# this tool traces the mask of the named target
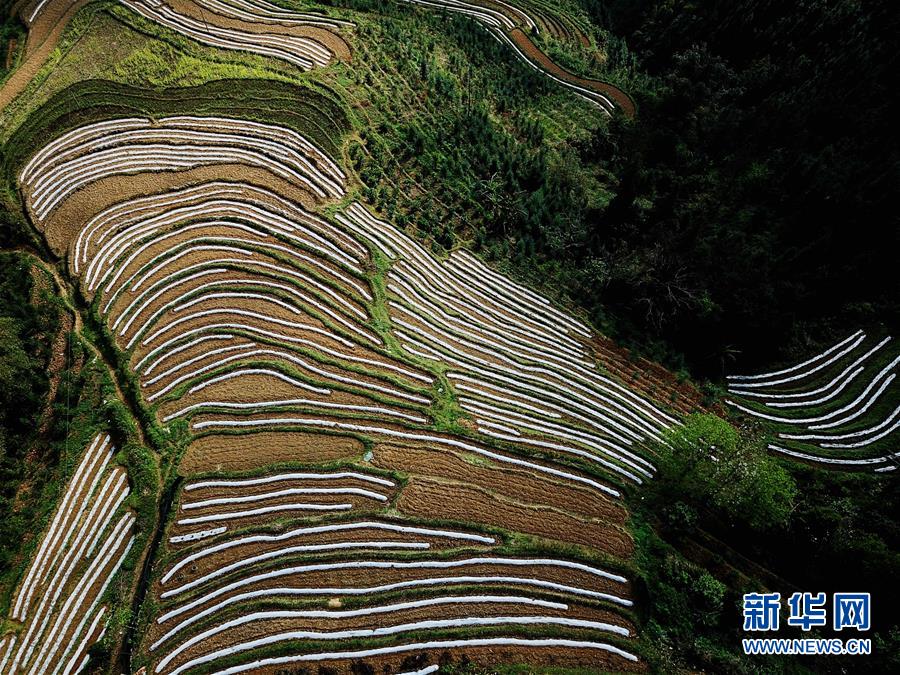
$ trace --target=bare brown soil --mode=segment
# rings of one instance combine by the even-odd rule
[[[257,485],[235,486],[207,486],[183,490],[181,502],[193,502],[226,497],[260,495],[275,490],[300,487],[325,488],[339,488],[348,487],[365,489],[385,494],[390,498],[397,489],[351,477],[345,478],[327,478],[283,480]],[[311,472],[327,474],[333,472],[327,470]],[[189,482],[185,487],[191,487]]]
[[[413,534],[374,528],[329,532],[302,534],[275,542],[254,543],[242,544],[199,559],[181,569],[161,590],[174,588],[239,560],[266,553],[281,551],[288,547],[343,542],[367,542],[378,541],[406,543],[413,542],[429,544],[429,552],[462,548],[476,549],[478,555],[494,545],[425,534]],[[231,537],[220,537],[215,540],[216,544],[254,534],[279,534],[304,527],[328,524],[321,515],[313,513],[313,519],[302,522],[282,522],[275,526],[271,515],[268,520],[269,527],[262,526],[238,533]],[[303,552],[277,559],[275,563],[282,567],[323,556],[357,557],[362,556],[378,558],[390,553],[371,547],[366,555],[363,548],[320,552]],[[238,578],[261,572],[261,566],[257,565],[244,567],[237,574]],[[201,542],[185,549],[185,555],[204,548],[208,545]],[[177,534],[204,528],[194,526],[182,528],[178,526],[171,531]],[[224,577],[220,577],[205,585],[216,587],[223,584]],[[228,523],[236,528],[244,526],[243,522]],[[179,511],[178,518],[195,513]],[[355,522],[374,519],[360,516]],[[465,532],[465,528],[457,528],[452,531]],[[423,553],[424,549],[415,552]],[[212,527],[216,523],[204,527]]]
[[[201,531],[220,526],[225,526],[232,530],[257,527],[265,528],[270,527],[276,522],[295,521],[299,519],[318,519],[332,515],[346,515],[352,513],[364,518],[382,511],[385,503],[359,495],[331,495],[299,494],[249,503],[230,504],[178,511],[177,520],[170,534],[179,535]],[[180,520],[209,515],[223,515],[227,513],[235,513],[245,510],[278,505],[317,504],[348,504],[352,505],[353,509],[328,511],[322,511],[299,508],[260,515],[235,518],[227,517],[213,521],[193,524],[180,524]]]
[[[324,395],[300,389],[274,377],[265,375],[249,374],[215,383],[193,394],[187,393],[176,400],[167,402],[161,406],[159,411],[161,418],[190,405],[211,401],[250,403],[279,400],[304,399],[356,405],[374,405],[372,400],[334,389],[330,395]],[[324,408],[320,409],[310,408],[323,418],[334,416],[334,412]],[[214,413],[217,418],[227,418],[233,416],[229,411]],[[186,373],[190,368],[199,367],[204,362],[199,362],[185,369]],[[256,411],[261,414],[265,414],[266,408],[261,407]],[[237,414],[252,412],[248,409],[237,411]],[[285,414],[272,412],[272,416]],[[216,359],[227,354],[213,356]]]
[[[237,30],[248,33],[282,35],[307,37],[321,44],[334,54],[337,59],[350,62],[351,53],[348,44],[338,35],[334,32],[325,28],[312,26],[289,26],[262,19],[257,22],[246,21],[217,14],[209,10],[202,10],[194,3],[187,0],[167,0],[167,4],[179,13],[211,25]]]
[[[256,234],[240,228],[210,226],[179,231],[177,225],[168,232],[169,236],[145,249],[127,266],[115,268],[109,275],[106,283],[96,289],[103,292],[109,280],[118,275],[117,286],[111,289],[111,294],[119,291],[122,284],[132,276],[142,277],[139,270],[160,255],[166,254],[176,247],[182,247],[170,255],[176,255],[185,251],[184,246],[195,242],[199,245],[228,245],[228,240],[238,238],[249,243],[240,246],[251,246],[255,244],[278,243],[273,236],[265,237],[262,233]],[[122,294],[111,309],[117,314],[116,309],[122,310],[140,293],[162,278],[170,277],[186,267],[216,257],[239,258],[250,257],[237,252],[219,250],[209,251],[204,250],[187,253],[174,262],[163,267],[157,274],[143,282],[138,291],[130,290]],[[173,291],[156,299],[147,314],[160,305],[170,301],[191,288],[212,281],[209,275],[178,285]],[[132,243],[119,260],[123,262],[138,248],[139,243]],[[165,258],[153,262],[154,266],[164,263]],[[104,292],[104,305],[110,295]],[[253,258],[264,257],[253,251]],[[232,278],[239,276],[232,272]],[[220,240],[214,243],[211,239]],[[200,239],[208,240],[201,243]]]
[[[506,577],[541,580],[626,598],[630,598],[630,586],[579,570],[542,565],[475,564],[442,569],[424,568],[401,569],[349,568],[309,571],[260,580],[215,597],[211,602],[206,602],[179,615],[179,621],[237,594],[268,589],[295,588],[369,588],[411,580],[462,577]],[[584,605],[591,607],[594,603],[581,597],[524,584],[491,582],[412,587],[409,591],[417,597],[429,597],[439,594],[490,594],[499,592],[558,600],[572,606]],[[343,606],[342,596],[331,597],[324,593],[318,596],[302,596],[303,600],[309,602],[321,602],[327,606]],[[206,594],[189,592],[166,600],[166,606],[175,607]],[[297,596],[274,595],[252,601],[250,605],[291,602]],[[228,578],[227,582],[260,574],[260,567],[243,569],[236,575]],[[183,575],[171,581],[168,587],[174,588],[197,574],[186,567]],[[391,560],[390,556],[382,552],[353,556],[366,560]],[[490,556],[492,552],[475,550],[458,555],[453,559],[464,559],[480,556]],[[157,637],[172,627],[175,619],[156,627],[154,632]],[[240,614],[249,606],[245,602],[231,605],[229,613]],[[378,595],[368,595],[372,604],[387,602]],[[292,565],[288,562],[273,568],[279,570]],[[224,583],[220,578],[211,588],[221,587]]]
[[[704,409],[702,393],[689,381],[679,382],[673,373],[659,364],[642,357],[634,357],[627,348],[621,347],[608,337],[597,334],[591,342],[600,363],[627,387],[636,393],[684,415]]]
[[[188,448],[179,466],[179,474],[184,476],[214,471],[248,471],[270,464],[288,462],[311,463],[321,463],[345,459],[355,459],[361,457],[364,451],[363,444],[355,438],[297,432],[260,431],[255,433],[227,435],[209,435],[194,440]]]
[[[597,492],[564,484],[524,470],[489,463],[476,456],[444,450],[431,450],[420,447],[399,446],[379,443],[374,449],[372,463],[376,466],[420,475],[437,477],[447,480],[463,482],[488,488],[500,496],[520,500],[536,506],[551,506],[583,518],[600,518],[616,524],[624,524],[627,514],[623,506]]]
[[[210,239],[222,240],[222,244],[227,246],[229,237],[237,236],[248,242],[275,243],[274,238],[265,239],[237,229],[204,227],[179,234],[149,248],[122,272],[114,292],[133,274],[137,273],[137,278],[142,278],[140,268],[151,263],[155,256],[175,246],[183,246],[175,255],[184,254],[178,260],[163,267],[159,273],[143,282],[138,290],[128,290],[120,294],[111,308],[108,318],[110,324],[142,293],[159,281],[161,286],[153,290],[152,296],[167,288],[172,288],[160,294],[148,305],[149,295],[141,300],[141,313],[131,324],[121,341],[127,342],[157,310],[198,288],[212,284],[222,284],[211,292],[243,292],[242,286],[261,285],[260,290],[249,291],[269,295],[293,306],[299,311],[319,311],[316,307],[306,304],[302,299],[280,288],[272,288],[270,284],[278,284],[327,306],[313,291],[306,291],[295,286],[288,280],[277,280],[263,274],[261,268],[249,266],[236,270],[213,265],[208,266],[206,270],[217,269],[225,270],[212,274],[205,274],[189,280],[172,278],[181,270],[219,258],[266,262],[272,264],[281,264],[259,251],[252,251],[252,257],[224,250],[209,250],[189,252],[183,247],[204,238],[203,245],[216,245]],[[365,323],[354,315],[342,313],[338,307],[332,306],[331,310],[351,323],[365,329]],[[165,316],[178,317],[171,309],[154,321],[158,322]],[[135,315],[133,309],[128,318],[120,324],[120,329]],[[190,275],[197,275],[204,270],[192,269]],[[329,317],[327,318],[343,330],[348,330]],[[259,303],[265,307],[268,314],[268,303]],[[151,264],[163,264],[164,259]],[[104,305],[109,296],[104,295]]]
[[[150,334],[155,332],[188,315],[209,310],[237,309],[251,312],[293,323],[300,323],[328,330],[319,320],[304,314],[296,314],[285,309],[274,303],[254,298],[229,298],[225,300],[218,298],[208,298],[177,314],[169,312],[160,317]],[[150,349],[155,348],[158,343],[187,331],[206,325],[223,322],[241,323],[253,326],[259,326],[265,330],[303,338],[324,344],[335,350],[341,343],[320,333],[311,331],[299,325],[293,326],[274,324],[251,317],[227,312],[218,312],[214,314],[192,318],[161,334],[160,338],[152,342],[143,348]]]
[[[633,551],[633,542],[625,530],[603,522],[584,520],[565,513],[496,496],[479,487],[464,484],[439,482],[414,476],[402,492],[397,506],[400,511],[417,517],[480,522],[509,530],[605,551],[614,557],[627,558]]]
[[[556,667],[584,668],[586,663],[598,673],[647,672],[647,666],[643,661],[633,662],[601,650],[577,648],[539,647],[529,648],[513,646],[491,646],[449,650],[436,650],[417,652],[406,652],[388,657],[370,658],[355,661],[343,660],[332,660],[318,664],[341,674],[360,672],[363,663],[377,673],[399,673],[433,664],[448,666],[454,664],[460,667],[474,666],[487,669],[500,664],[516,664],[538,668]],[[259,668],[254,675],[284,675],[284,666]]]
[[[153,378],[179,363],[204,355],[214,349],[241,344],[250,341],[242,336],[234,336],[229,339],[206,340],[196,345],[161,360],[155,368],[146,375],[140,375],[142,380],[148,380]],[[155,364],[158,358],[169,352],[159,352],[142,364],[142,369],[144,373],[151,364]],[[139,361],[138,349],[132,357],[132,367]],[[222,331],[211,331],[211,334],[231,334],[224,330]],[[200,364],[207,361],[201,358],[195,363]],[[173,346],[173,350],[177,347]]]
[[[285,511],[257,516],[218,520],[211,523],[190,524],[184,525],[180,524],[181,519],[230,513],[263,507],[287,504],[352,504],[352,513],[373,513],[381,511],[390,504],[396,493],[396,489],[351,478],[339,479],[287,480],[245,487],[207,487],[182,492],[176,520],[171,534],[181,534],[198,531],[225,524],[231,529],[246,528],[253,526],[270,527],[277,521],[289,518],[319,518],[328,516],[330,512],[310,511]],[[365,495],[343,494],[297,494],[246,502],[186,508],[185,505],[201,503],[213,499],[258,496],[294,488],[360,488],[388,497],[385,501]],[[350,511],[335,511],[334,513],[346,514]],[[217,555],[217,565],[223,559]]]
[[[347,619],[283,619],[254,622],[223,632],[188,649],[172,662],[173,667],[203,654],[207,654],[240,642],[248,641],[283,632],[307,630],[320,631],[331,631],[361,629],[374,629],[388,624],[393,625],[438,619],[461,619],[471,617],[527,616],[563,617],[605,622],[623,626],[633,630],[633,626],[612,612],[584,606],[570,606],[567,610],[536,607],[513,603],[473,603],[449,604],[417,609],[396,610],[388,614],[379,614]],[[161,649],[160,656],[186,639],[191,633],[187,632]],[[396,639],[407,641],[420,639],[424,632],[412,632]],[[515,634],[517,628],[509,626],[508,633]]]
[[[413,440],[404,440],[399,442],[404,447],[422,448],[435,453],[456,452],[462,454],[469,454],[465,451],[434,442],[425,443]],[[484,461],[488,459],[480,455],[475,461],[479,463],[494,466],[505,475],[509,472],[524,471],[531,474],[531,470],[523,467],[519,467],[497,460]],[[552,462],[542,461],[529,457],[526,461],[539,466],[545,466],[553,468],[562,468],[569,474],[597,480],[596,476],[591,476],[570,467],[561,467]],[[577,484],[569,482],[563,478],[558,479],[551,476],[534,472],[536,478],[553,482],[558,481],[567,488],[594,490],[589,487],[582,488]],[[398,441],[393,438],[377,436],[373,435],[373,439],[378,443],[397,445]],[[458,440],[458,438],[444,434],[433,434],[429,435]],[[517,454],[504,451],[499,454],[515,458]],[[468,441],[474,446],[478,447],[479,443]],[[391,425],[381,425],[386,427]]]

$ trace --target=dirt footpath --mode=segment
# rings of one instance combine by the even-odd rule
[[[25,57],[21,65],[0,88],[0,111],[10,104],[27,86],[37,74],[57,44],[66,26],[79,9],[86,4],[89,0],[77,0],[73,2],[66,0],[54,0],[45,7],[30,28],[25,51]]]

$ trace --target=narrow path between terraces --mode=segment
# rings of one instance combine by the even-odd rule
[[[155,552],[161,541],[165,524],[181,479],[173,482],[160,497],[157,506],[157,515],[153,532],[149,534],[148,543],[137,565],[140,571],[133,584],[131,598],[131,619],[126,626],[124,636],[120,644],[118,653],[114,654],[113,661],[121,672],[133,672],[131,668],[132,650],[139,612],[149,587],[150,576]],[[107,367],[118,398],[129,410],[136,423],[135,427],[141,444],[157,453],[158,448],[151,448],[148,443],[141,416],[136,408],[138,404],[126,395],[119,382],[117,369],[97,346],[85,336],[83,329],[84,323],[80,309],[73,302],[70,306],[74,317],[75,325],[74,329],[97,358]],[[42,260],[50,270],[64,299],[76,297],[71,287],[61,274],[57,266]],[[163,487],[167,482],[167,477],[158,473],[159,487]]]
[[[617,87],[607,82],[580,77],[564,69],[553,61],[531,41],[529,37],[518,27],[509,32],[510,39],[536,64],[545,71],[567,82],[610,97],[628,118],[634,117],[636,110],[635,104],[629,95]]]
[[[56,264],[49,262],[41,257],[35,252],[29,252],[37,257],[47,268],[53,277],[58,289],[59,294],[65,301],[74,318],[74,332],[80,336],[84,344],[88,346],[93,355],[103,363],[109,372],[117,397],[126,405],[133,416],[138,423],[136,427],[139,438],[141,444],[148,448],[146,435],[140,422],[140,416],[135,409],[134,404],[125,394],[119,383],[116,368],[101,350],[89,339],[84,335],[84,321],[80,311],[70,299],[74,297],[74,292],[70,284],[62,277]]]

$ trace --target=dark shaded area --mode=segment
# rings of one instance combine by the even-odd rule
[[[565,262],[560,280],[605,329],[678,367],[681,354],[694,374],[719,378],[734,359],[742,371],[805,354],[820,344],[860,327],[896,331],[898,324],[898,211],[894,201],[900,180],[900,157],[894,125],[900,116],[896,86],[898,6],[886,0],[859,2],[823,0],[798,4],[764,0],[665,2],[658,0],[585,0],[597,20],[626,41],[647,76],[632,93],[640,111],[634,124],[620,118],[574,149],[572,164],[582,163],[586,171],[570,168],[544,172],[528,199],[526,215],[495,223],[492,234],[514,233],[521,257]],[[612,194],[591,201],[591,180],[600,177]]]
[[[625,132],[615,213],[600,220],[602,240],[617,227],[633,227],[635,249],[648,251],[656,241],[671,252],[650,276],[663,281],[685,266],[688,289],[710,304],[697,322],[688,303],[682,311],[661,297],[661,317],[670,316],[671,324],[660,331],[702,371],[713,372],[727,345],[748,353],[741,366],[766,363],[778,355],[773,348],[833,329],[839,333],[858,326],[881,326],[896,331],[900,293],[895,269],[899,234],[895,197],[900,180],[900,164],[895,127],[900,111],[896,85],[898,20],[897,4],[886,1],[853,2],[828,0],[795,4],[766,0],[675,2],[621,0],[605,3],[612,30],[625,36],[647,70],[660,80],[659,92],[644,92],[640,121]],[[626,283],[612,299],[617,306],[629,306]],[[640,197],[652,200],[651,208],[636,208]]]
[[[59,315],[47,293],[34,292],[34,281],[30,269],[32,262],[28,257],[6,252],[0,254],[0,570],[8,570],[21,544],[20,535],[33,516],[33,504],[17,503],[16,496],[23,482],[35,480],[35,476],[29,474],[29,454],[33,449],[48,387],[49,342],[58,327]]]

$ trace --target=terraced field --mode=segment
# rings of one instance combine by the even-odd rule
[[[634,102],[624,91],[606,82],[579,77],[556,64],[529,39],[530,34],[547,33],[557,39],[572,41],[588,46],[591,42],[572,19],[550,3],[529,1],[510,3],[499,0],[479,0],[472,2],[460,0],[400,0],[404,2],[440,11],[454,13],[473,18],[481,24],[495,40],[508,47],[513,55],[531,68],[580,97],[596,105],[608,115],[618,110],[631,117],[635,112]]]
[[[216,82],[192,89],[149,92],[92,81],[59,93],[24,122],[11,138],[6,166],[19,185],[28,215],[59,256],[117,352],[155,426],[186,446],[172,465],[179,474],[168,516],[141,585],[143,607],[130,661],[157,673],[268,671],[307,664],[344,668],[358,660],[391,672],[430,671],[449,653],[485,665],[503,662],[641,669],[627,568],[633,547],[622,497],[654,476],[652,447],[677,417],[600,368],[591,328],[461,250],[442,260],[358,200],[356,180],[343,169],[344,114],[328,92],[273,84]],[[342,39],[350,23],[258,1],[128,2],[123,4],[163,28],[212,46],[258,54],[308,70],[351,55]],[[92,577],[78,645],[58,650],[26,626],[4,645],[12,671],[27,665],[37,672],[57,656],[63,672],[74,672],[107,623],[100,604],[104,587]],[[563,30],[548,20],[502,4],[494,36],[515,47],[518,28]],[[132,526],[127,514],[109,537],[110,561]],[[614,100],[585,88],[579,93],[612,113]],[[109,474],[120,497],[128,495],[126,476],[118,469]],[[245,90],[235,101],[226,94],[235,85]]]
[[[326,66],[335,58],[349,58],[349,48],[337,33],[341,28],[352,26],[348,22],[332,19],[319,15],[287,11],[276,5],[260,0],[166,0],[121,0],[122,4],[149,20],[175,32],[208,45],[228,49],[241,50],[285,61],[305,70]]]
[[[116,117],[79,126],[57,137],[26,161],[18,176],[31,216],[57,245],[65,243],[70,268],[140,381],[141,394],[163,425],[186,423],[194,438],[181,463],[184,483],[154,586],[160,609],[145,645],[155,672],[186,672],[215,666],[232,672],[294,662],[371,658],[399,669],[453,645],[480,660],[601,661],[622,669],[639,660],[627,645],[633,635],[628,579],[599,561],[626,560],[632,549],[621,492],[653,476],[649,446],[675,418],[600,371],[587,345],[591,330],[535,294],[507,280],[464,251],[441,261],[357,201],[347,202],[348,178],[335,161],[304,136],[288,127],[222,116],[172,115],[159,117]]]
[[[890,336],[879,338],[857,331],[821,353],[793,366],[764,374],[729,377],[729,393],[735,398],[727,402],[742,414],[761,420],[771,431],[770,451],[808,462],[839,468],[890,472],[897,468],[890,460],[899,456],[895,449],[900,427],[900,388],[894,383],[900,358],[895,342]]]
[[[11,619],[21,624],[19,633],[0,640],[0,673],[77,673],[84,669],[89,659],[88,651],[102,636],[109,618],[103,596],[134,544],[133,526],[136,518],[124,503],[130,492],[126,471],[112,460],[115,451],[108,436],[97,436],[86,450],[69,482],[47,529],[43,534],[37,551],[12,601]]]

